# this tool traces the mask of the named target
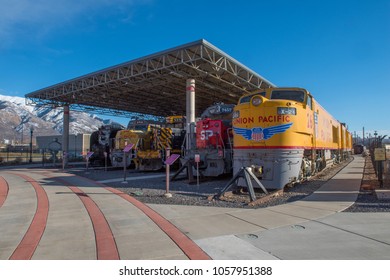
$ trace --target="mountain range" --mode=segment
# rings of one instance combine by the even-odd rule
[[[63,112],[62,108],[53,108],[46,106],[36,106],[26,105],[25,98],[20,97],[0,95],[0,144],[11,144],[30,143],[31,128],[33,131],[33,137],[39,136],[56,135],[61,135],[63,130]],[[70,134],[82,134],[80,133],[90,134],[104,124],[108,124],[112,120],[104,120],[95,115],[82,112],[70,111]]]

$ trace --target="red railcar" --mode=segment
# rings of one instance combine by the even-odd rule
[[[194,158],[197,154],[200,160],[198,165],[201,175],[207,177],[215,177],[223,174],[232,172],[232,153],[233,149],[232,134],[232,113],[235,105],[233,104],[215,104],[205,110],[200,119],[196,124],[196,149],[190,151],[186,156],[188,158]]]

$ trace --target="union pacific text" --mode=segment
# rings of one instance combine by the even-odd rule
[[[282,123],[289,123],[291,120],[290,116],[286,115],[271,115],[267,116],[258,116],[257,118],[257,122],[260,123],[275,123],[273,122]],[[234,119],[233,120],[233,125],[242,124],[251,124],[255,122],[256,118],[252,116],[250,117],[242,117]]]

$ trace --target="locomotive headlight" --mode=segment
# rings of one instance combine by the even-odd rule
[[[292,107],[278,107],[277,110],[277,114],[280,115],[296,115],[296,108]]]
[[[256,96],[252,98],[252,105],[257,106],[261,104],[262,102],[262,100],[260,96]]]

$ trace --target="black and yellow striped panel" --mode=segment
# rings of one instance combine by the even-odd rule
[[[159,141],[159,148],[161,149],[172,148],[172,129],[170,128],[161,128],[160,132]]]

